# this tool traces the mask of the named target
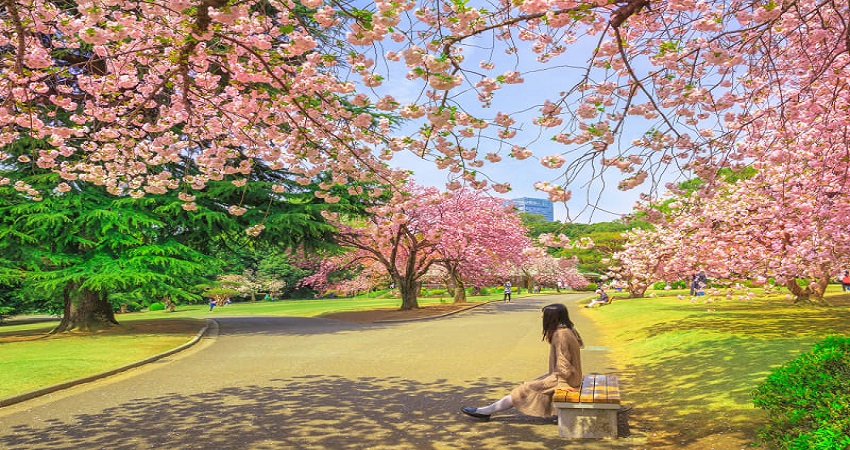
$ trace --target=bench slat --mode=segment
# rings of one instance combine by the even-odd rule
[[[592,403],[593,401],[595,379],[595,375],[588,375],[583,378],[580,395],[580,403]]]
[[[556,389],[555,393],[553,396],[553,402],[567,402],[567,391],[564,389]]]
[[[608,377],[605,375],[595,375],[595,380],[593,394],[593,403],[608,403],[608,394],[607,390],[608,386]]]
[[[618,382],[618,378],[612,375],[608,377],[608,403],[613,403],[620,404],[620,395]]]
[[[578,391],[569,391],[565,389],[556,389],[553,398],[553,402],[584,403],[609,403],[620,404],[620,396],[617,375],[594,374],[583,376],[582,385]]]

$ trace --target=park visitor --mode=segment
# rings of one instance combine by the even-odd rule
[[[608,295],[603,289],[598,289],[594,292],[600,296],[593,300],[587,305],[585,305],[585,308],[590,308],[596,305],[602,305],[607,304],[611,301]]]
[[[489,420],[492,414],[514,407],[523,414],[539,417],[552,417],[555,413],[552,404],[552,397],[556,388],[564,388],[575,392],[580,387],[582,378],[580,350],[583,346],[582,340],[570,319],[566,306],[562,304],[551,304],[542,309],[543,340],[550,344],[549,363],[549,372],[533,381],[523,383],[512,390],[510,394],[484,408],[462,407],[461,411],[469,416],[483,420]]]
[[[842,291],[850,291],[850,271],[845,270],[843,276],[840,281],[841,281],[842,287]]]
[[[510,302],[511,300],[511,294],[512,286],[510,281],[507,281],[504,286],[504,296],[503,300],[506,302]]]
[[[699,271],[698,273],[694,274],[692,278],[691,289],[691,296],[700,296],[705,295],[705,288],[708,287],[708,280],[706,275],[704,271]]]

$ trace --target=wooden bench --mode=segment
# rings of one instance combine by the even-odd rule
[[[563,438],[609,438],[614,439],[618,436],[617,415],[620,408],[620,396],[617,375],[607,374],[591,374],[583,377],[582,385],[579,391],[568,391],[564,389],[557,389],[553,397],[553,406],[558,409],[558,418],[559,436]]]

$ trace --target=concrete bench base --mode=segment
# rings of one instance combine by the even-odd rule
[[[556,389],[553,398],[553,405],[558,411],[559,436],[563,438],[582,439],[616,439],[618,435],[618,420],[617,415],[620,408],[620,399],[619,384],[617,376],[612,374],[591,374],[583,377],[580,389],[576,391],[563,388]]]
[[[581,439],[616,439],[618,435],[617,413],[620,408],[620,404],[567,403],[555,402],[554,406],[558,409],[558,426],[560,438]]]

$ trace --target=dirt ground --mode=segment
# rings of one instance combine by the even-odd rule
[[[343,312],[324,315],[321,317],[325,318],[358,323],[371,323],[385,321],[397,321],[423,319],[441,316],[446,314],[450,314],[481,305],[481,302],[467,302],[457,304],[453,303],[433,305],[429,305],[414,309],[409,310],[391,309],[381,309],[362,311]]]

